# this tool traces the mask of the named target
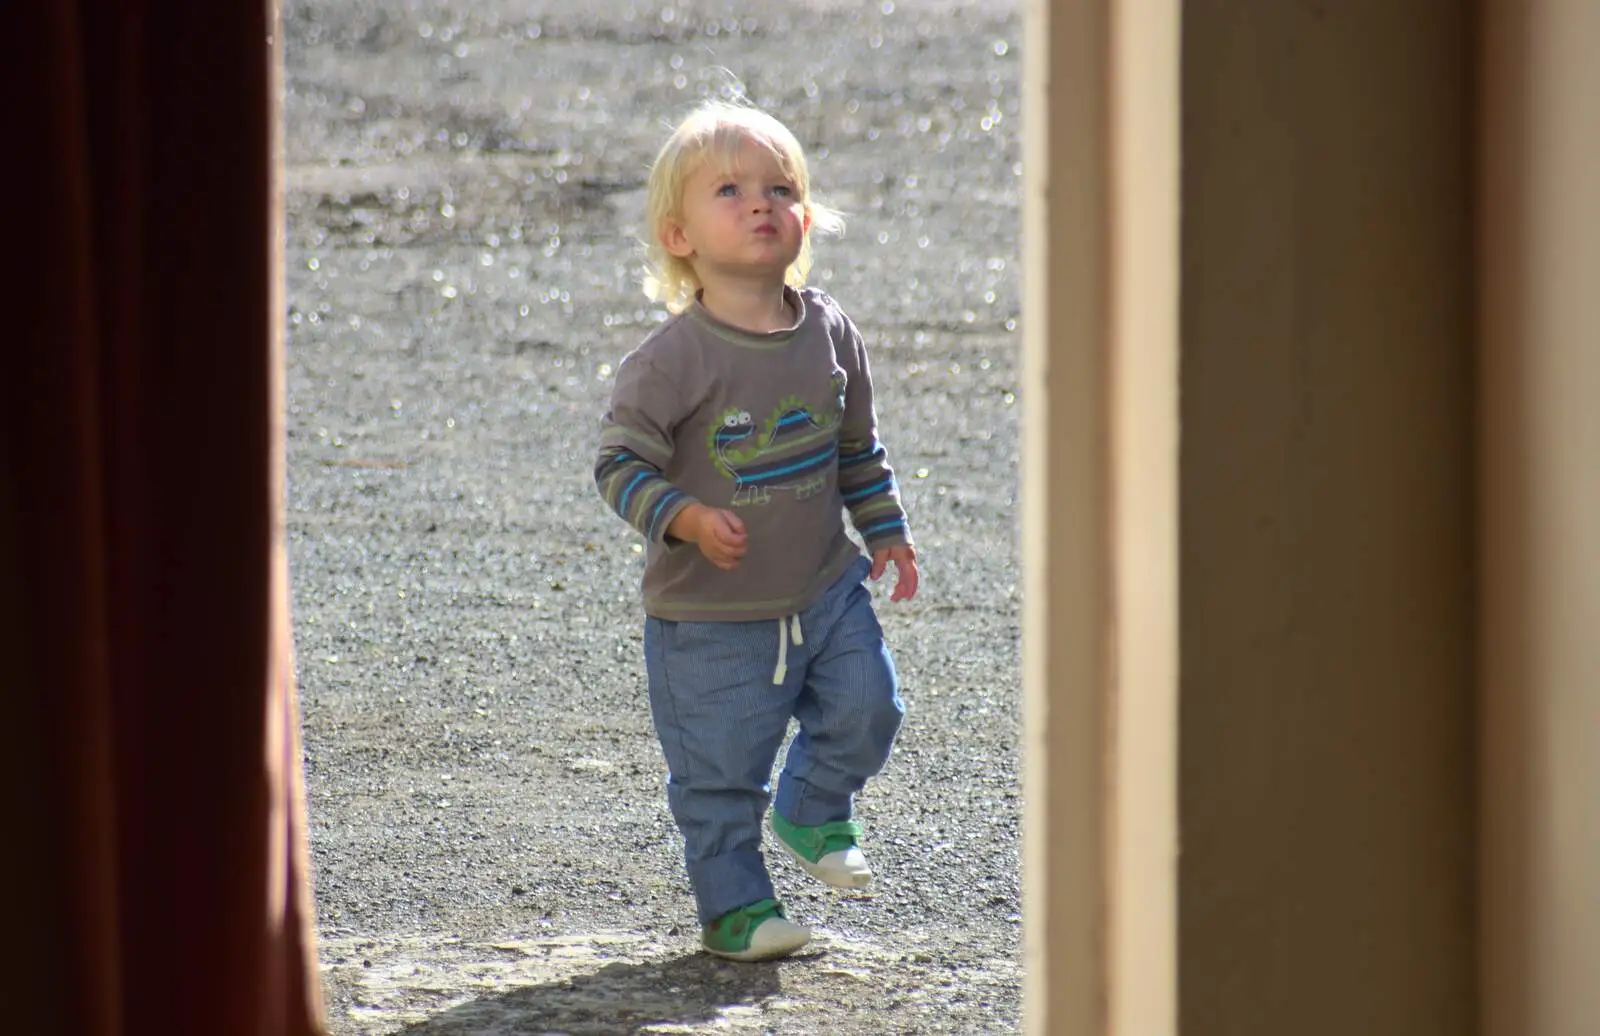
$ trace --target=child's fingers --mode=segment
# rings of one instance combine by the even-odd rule
[[[727,545],[743,545],[745,538],[745,532],[742,520],[728,512],[718,512],[717,521],[713,527],[714,533],[718,540]]]
[[[914,562],[906,563],[897,562],[897,586],[890,600],[896,601],[909,600],[914,597],[918,589],[920,580],[918,569]]]
[[[709,544],[709,549],[704,552],[720,569],[729,570],[735,567],[748,551],[742,535],[730,542],[725,536],[733,535],[719,528],[717,534]]]
[[[873,555],[871,569],[869,575],[872,580],[877,580],[882,576],[886,568],[888,553],[884,551],[879,551]]]

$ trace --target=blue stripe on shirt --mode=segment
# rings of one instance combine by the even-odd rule
[[[877,482],[842,494],[843,502],[850,503],[886,490],[893,486],[893,478],[886,477]]]
[[[744,482],[761,482],[825,464],[832,456],[832,447],[803,458],[798,461],[779,467],[768,469],[762,469],[752,472],[741,472]]]
[[[601,461],[596,471],[596,479],[602,481],[616,468],[623,466],[637,459],[633,454],[625,450],[618,450],[617,452],[607,455]]]
[[[673,502],[683,498],[686,494],[673,488],[666,493],[653,510],[646,528],[647,538],[653,541],[656,539],[656,525],[659,519]]]
[[[617,509],[620,514],[626,517],[629,499],[639,483],[650,478],[653,472],[647,471],[637,473],[625,488],[619,498]]]
[[[874,443],[865,448],[857,451],[846,453],[841,451],[841,460],[853,462],[868,458],[883,452],[882,444]]]
[[[892,518],[874,524],[858,531],[865,538],[870,538],[874,535],[881,532],[894,529],[904,529],[906,522],[901,518]]]

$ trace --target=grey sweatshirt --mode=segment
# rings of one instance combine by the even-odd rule
[[[648,540],[643,596],[646,614],[667,620],[750,621],[787,617],[808,607],[861,555],[844,528],[844,509],[870,551],[911,542],[894,475],[877,435],[869,364],[860,334],[830,296],[810,288],[785,293],[798,319],[793,327],[758,335],[721,322],[697,304],[663,324],[622,361],[602,427],[594,478],[605,501]],[[695,502],[733,510],[746,523],[748,552],[732,572],[712,566],[695,544],[667,538],[666,529],[677,514]]]

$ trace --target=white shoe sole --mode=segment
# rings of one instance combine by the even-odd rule
[[[722,958],[742,962],[760,961],[783,957],[793,953],[803,947],[810,941],[812,933],[808,928],[779,917],[772,917],[760,924],[752,933],[749,948],[738,952],[722,951],[703,946],[707,952]]]
[[[869,886],[872,879],[872,872],[864,866],[858,870],[826,865],[830,857],[842,854],[828,854],[816,863],[806,859],[774,833],[774,838],[796,864],[809,875],[832,887],[844,889],[861,889]]]

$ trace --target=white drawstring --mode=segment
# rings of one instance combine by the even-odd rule
[[[787,650],[790,640],[797,646],[803,645],[804,641],[799,616],[794,615],[789,617],[779,619],[780,634],[778,659],[773,678],[773,685],[782,685],[785,681],[787,670]]]

